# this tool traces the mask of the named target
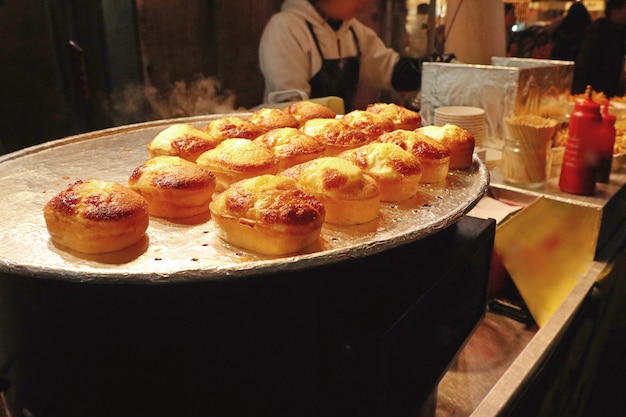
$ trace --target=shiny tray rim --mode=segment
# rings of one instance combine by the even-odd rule
[[[315,252],[231,264],[224,267],[210,267],[184,268],[167,271],[150,271],[128,273],[122,265],[118,267],[107,265],[102,268],[90,268],[86,271],[80,269],[64,268],[11,260],[0,253],[0,274],[26,275],[44,278],[97,283],[166,283],[212,279],[239,278],[254,275],[295,271],[371,255],[419,240],[453,224],[472,209],[487,191],[489,183],[489,172],[481,159],[474,155],[473,162],[474,175],[478,176],[476,187],[467,191],[467,196],[460,206],[425,226],[419,225],[406,229],[390,238],[370,240],[359,244]],[[0,156],[0,164],[11,161],[49,149],[123,133],[169,125],[175,123],[202,123],[217,118],[231,115],[245,117],[248,113],[232,113],[159,120],[115,127],[62,138]]]

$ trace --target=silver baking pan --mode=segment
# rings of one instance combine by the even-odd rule
[[[289,271],[366,256],[420,239],[452,224],[469,211],[486,192],[490,176],[483,162],[475,156],[472,167],[462,171],[452,171],[443,185],[424,185],[416,197],[400,204],[383,204],[379,218],[368,224],[352,227],[324,226],[319,241],[305,253],[277,258],[265,257],[230,246],[216,236],[212,222],[209,217],[189,219],[183,222],[152,218],[144,240],[126,250],[107,254],[86,256],[57,247],[50,241],[42,213],[43,205],[54,195],[76,180],[96,178],[125,184],[133,169],[148,159],[146,146],[157,133],[173,123],[186,122],[202,127],[212,120],[225,114],[187,118],[163,120],[119,127],[68,137],[0,156],[0,214],[0,273],[23,275],[80,282],[153,283],[215,279],[232,279],[249,275]]]

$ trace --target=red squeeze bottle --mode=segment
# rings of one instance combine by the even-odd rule
[[[608,100],[605,100],[602,107],[602,125],[596,143],[598,154],[598,164],[596,172],[596,182],[608,183],[611,170],[616,133],[615,126],[616,116],[609,114],[609,104]]]
[[[585,99],[576,101],[574,110],[570,116],[570,120],[562,167],[559,180],[559,186],[562,191],[573,194],[582,195],[592,195],[595,191],[597,159],[597,153],[594,148],[594,142],[602,126],[602,117],[600,111],[600,105],[591,99],[591,89],[588,85]]]

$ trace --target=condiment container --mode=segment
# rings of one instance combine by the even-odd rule
[[[550,174],[551,162],[551,141],[525,140],[519,140],[508,138],[505,139],[502,151],[501,170],[503,178],[507,182],[532,188],[541,187],[546,181]]]
[[[608,183],[609,181],[612,163],[616,132],[615,128],[616,116],[609,113],[609,103],[606,99],[602,107],[602,125],[596,139],[596,150],[598,153],[598,163],[596,171],[596,182]]]
[[[534,115],[520,115],[505,118],[505,138],[502,150],[501,171],[503,179],[507,182],[522,186],[534,188],[542,186],[549,177],[550,173],[552,156],[552,140],[557,124],[556,120]]]
[[[562,167],[559,179],[559,186],[562,191],[573,194],[582,195],[591,195],[595,193],[596,171],[598,163],[598,153],[595,149],[594,143],[602,128],[602,117],[600,111],[600,105],[591,99],[591,90],[588,86],[586,99],[577,100],[573,111],[570,116],[570,120]]]

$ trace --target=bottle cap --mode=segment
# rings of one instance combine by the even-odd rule
[[[603,123],[614,124],[616,120],[616,116],[612,114],[609,113],[609,102],[608,100],[604,100],[602,107],[602,113]]]
[[[587,85],[585,93],[585,98],[583,99],[576,100],[575,105],[575,110],[581,110],[586,109],[584,110],[599,111],[601,106],[592,99],[592,90],[590,85]]]

